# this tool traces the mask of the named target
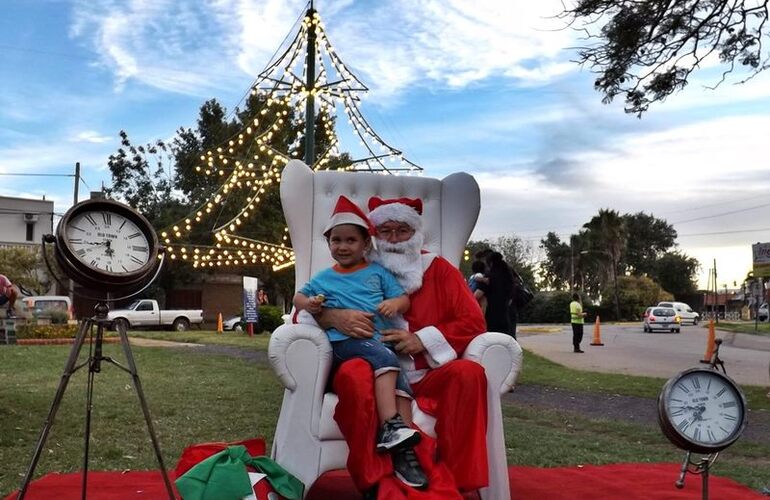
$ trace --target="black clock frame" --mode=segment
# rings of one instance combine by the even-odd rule
[[[664,435],[676,446],[686,451],[707,454],[717,453],[733,444],[742,434],[747,424],[747,405],[745,396],[739,386],[727,375],[711,368],[702,368],[696,367],[681,372],[667,381],[658,396],[658,421]],[[738,394],[741,406],[742,418],[740,425],[726,438],[712,445],[697,442],[680,432],[678,428],[674,425],[666,403],[674,386],[684,377],[696,372],[719,377]]]
[[[158,264],[157,256],[159,248],[158,238],[150,222],[142,215],[132,208],[116,201],[105,199],[93,199],[80,202],[69,209],[62,218],[58,224],[55,236],[56,243],[55,254],[57,262],[65,274],[84,287],[96,290],[109,291],[125,291],[142,286],[149,280]],[[68,225],[72,219],[84,212],[104,211],[120,215],[133,222],[147,238],[150,259],[137,270],[121,273],[112,272],[93,268],[76,257],[74,250],[68,241],[66,233]]]

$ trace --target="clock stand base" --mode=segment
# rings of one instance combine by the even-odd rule
[[[95,309],[95,316],[81,321],[74,343],[71,350],[52,404],[36,445],[31,462],[26,472],[17,500],[23,500],[28,488],[72,374],[84,367],[88,367],[84,443],[84,449],[81,498],[86,500],[87,490],[89,452],[93,388],[95,375],[101,371],[102,362],[107,362],[125,371],[131,375],[133,382],[147,426],[169,499],[175,498],[162,456],[129,342],[125,326],[119,323],[115,325],[118,332],[126,361],[127,367],[108,356],[103,356],[102,347],[105,328],[112,326],[113,321],[106,319],[109,310],[106,304],[100,302]],[[80,353],[88,334],[90,342],[88,359],[78,364]]]
[[[719,454],[719,452],[703,456],[697,461],[692,460],[692,451],[687,451],[684,458],[681,469],[679,478],[675,483],[676,489],[683,489],[687,473],[701,475],[702,485],[702,500],[708,500],[709,496],[709,470],[716,460]]]

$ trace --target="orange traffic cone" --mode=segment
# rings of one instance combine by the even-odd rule
[[[217,333],[223,333],[223,321],[222,314],[220,313],[218,313],[217,324]]]
[[[597,316],[595,322],[593,333],[593,338],[590,344],[592,346],[604,346],[604,343],[601,342],[600,328],[600,318],[601,317]]]
[[[715,330],[713,317],[709,322],[707,341],[706,350],[703,359],[699,361],[702,363],[710,363],[714,352],[715,346]]]

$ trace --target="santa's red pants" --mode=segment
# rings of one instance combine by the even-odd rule
[[[454,360],[443,366],[429,371],[421,381],[412,386],[420,409],[436,418],[436,441],[424,435],[416,450],[419,459],[429,478],[430,486],[427,492],[420,492],[419,498],[459,498],[458,491],[471,491],[488,485],[488,468],[486,442],[487,415],[486,378],[482,366],[470,360]],[[389,454],[378,454],[375,449],[379,425],[374,396],[374,376],[370,365],[360,358],[344,362],[334,377],[334,389],[339,398],[334,417],[349,447],[347,466],[353,480],[359,490],[364,491],[379,483],[379,498],[391,498],[399,491],[404,499],[417,492],[406,487],[395,479]]]

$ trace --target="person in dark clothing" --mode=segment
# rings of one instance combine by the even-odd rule
[[[516,270],[511,266],[509,266],[513,278],[512,295],[508,310],[508,314],[511,327],[510,333],[515,340],[516,336],[516,333],[518,317],[518,306],[516,302],[516,288],[519,284],[523,284],[523,280]]]
[[[499,252],[492,252],[487,259],[488,268],[487,275],[489,283],[478,283],[478,289],[483,292],[487,300],[487,308],[485,314],[488,331],[512,334],[510,319],[508,311],[513,289],[513,276],[510,269]]]

